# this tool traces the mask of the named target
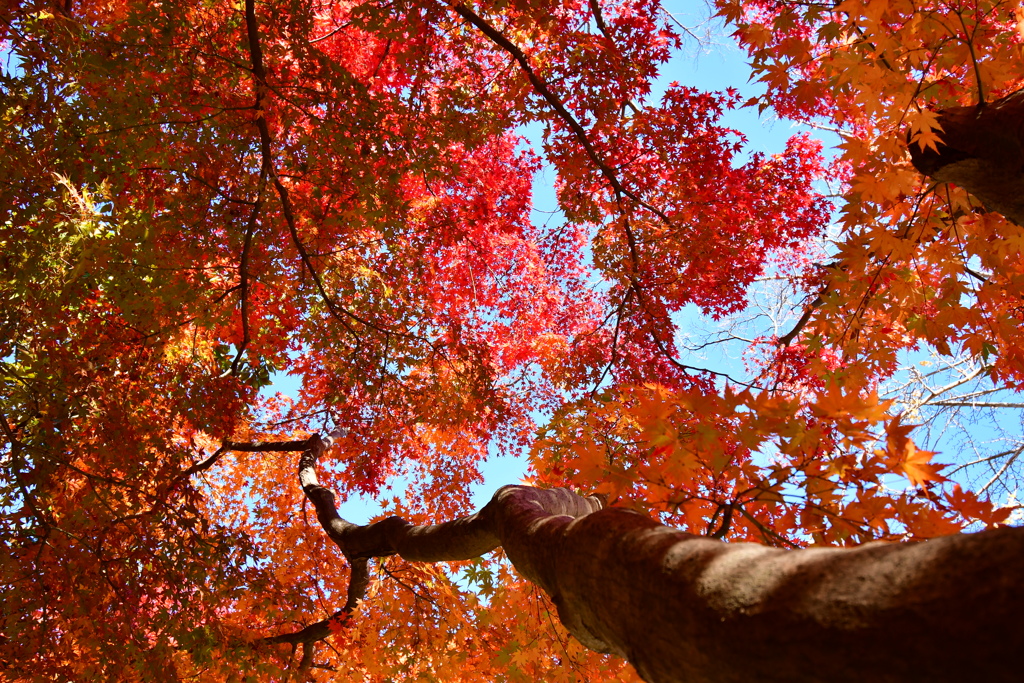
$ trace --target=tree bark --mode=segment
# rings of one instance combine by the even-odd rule
[[[502,546],[516,570],[550,594],[567,629],[587,647],[627,658],[650,683],[758,681],[1019,681],[1022,675],[1020,653],[1024,651],[1024,529],[1005,528],[903,544],[875,542],[851,549],[825,548],[783,550],[747,543],[728,543],[675,530],[629,510],[605,508],[598,497],[583,497],[566,490],[506,485],[478,513],[443,525],[415,526],[395,517],[362,527],[339,518],[332,493],[317,483],[314,463],[332,442],[313,435],[300,459],[300,481],[326,532],[355,565],[371,557],[396,554],[413,561],[465,560]],[[309,642],[326,636],[318,633],[316,638],[287,634],[267,639],[273,642]],[[358,597],[350,590],[348,611]],[[299,633],[310,635],[316,624]]]
[[[937,149],[922,149],[914,141],[909,144],[912,163],[918,171],[938,181],[955,183],[977,197],[989,210],[998,212],[1018,225],[1024,226],[1024,89],[993,102],[967,107],[950,108],[939,112],[938,121],[942,129]]]

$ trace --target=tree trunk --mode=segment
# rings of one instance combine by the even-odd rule
[[[955,183],[980,199],[987,209],[1001,213],[1016,224],[1024,226],[1024,89],[993,102],[969,107],[950,108],[939,112],[938,121],[942,129],[937,150],[920,148],[914,141],[909,144],[912,163],[918,171],[938,181]]]
[[[1005,528],[903,544],[877,542],[850,549],[828,548],[781,550],[748,543],[728,543],[671,529],[633,511],[603,507],[600,500],[557,489],[507,486],[499,490],[488,505],[474,515],[441,525],[415,526],[393,517],[361,528],[339,518],[332,493],[316,483],[315,461],[331,442],[313,436],[300,459],[300,481],[325,530],[352,562],[354,570],[347,613],[366,584],[355,571],[369,558],[397,554],[415,562],[466,559],[502,546],[516,570],[550,594],[567,629],[587,647],[627,658],[651,683],[757,681],[1021,681],[1024,646],[1024,529]],[[329,634],[322,621],[299,632],[266,639],[272,642],[311,643]]]
[[[567,628],[587,646],[616,653],[630,660],[645,680],[653,682],[808,681],[1020,681],[1024,675],[1020,657],[1024,649],[1024,596],[1020,568],[1024,559],[1024,529],[1007,528],[910,544],[870,543],[854,549],[781,550],[745,543],[728,543],[675,531],[637,513],[609,508],[575,519],[545,515],[541,504],[525,507],[519,500],[539,500],[551,492],[505,488],[492,501],[506,522],[499,526],[503,547],[517,569],[551,595]]]

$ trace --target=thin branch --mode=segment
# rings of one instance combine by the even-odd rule
[[[977,106],[981,108],[986,106],[986,102],[982,77],[977,56],[975,52],[973,41],[973,36],[969,34],[962,12],[962,8],[958,8],[954,13],[957,17],[964,31],[964,43],[967,45],[975,75],[979,101]]]
[[[997,481],[998,481],[1020,455],[1024,450],[1024,444],[1015,451],[1012,454],[1003,465],[999,471],[982,487],[976,492],[979,496],[985,492],[989,488]]]
[[[1021,449],[1012,449],[1007,451],[1003,451],[995,454],[979,458],[959,465],[942,473],[948,478],[953,474],[961,470],[971,466],[993,461],[1013,454],[1019,451]],[[1020,448],[1024,448],[1023,444]]]
[[[553,93],[544,79],[535,72],[527,56],[497,29],[480,16],[462,4],[451,5],[452,10],[478,29],[493,42],[511,55],[519,65],[534,88],[569,127],[593,163],[597,166],[616,192],[626,194],[614,170],[605,163],[591,143],[586,130],[566,108],[562,101]]]
[[[186,170],[159,166],[141,166],[136,169],[142,171],[153,171],[167,173],[177,173],[194,182],[196,182],[206,187],[227,202],[249,206],[253,206],[255,202],[238,198],[229,194],[224,190],[201,177]]]
[[[708,374],[714,376],[721,377],[737,385],[753,389],[762,389],[763,387],[736,379],[729,374],[709,369],[684,364],[676,360],[674,356],[665,347],[663,342],[652,332],[651,337],[661,354],[675,367],[686,372],[695,372]]]
[[[814,312],[823,302],[822,296],[820,293],[811,304],[807,308],[801,317],[790,331],[778,339],[777,344],[778,347],[787,347],[802,330],[810,320]]]
[[[270,169],[268,157],[263,157],[262,161],[257,193],[245,232],[242,252],[239,265],[239,295],[243,336],[238,346],[235,357],[230,368],[231,375],[237,377],[239,373],[239,365],[250,341],[249,308],[249,265],[252,240],[263,203],[263,196]],[[261,112],[263,101],[263,90],[257,87],[254,108],[257,112]]]
[[[274,442],[233,442],[229,441],[224,443],[221,450],[226,450],[244,452],[300,452],[305,450],[311,446],[308,438],[304,440],[298,440]]]
[[[974,402],[954,401],[950,400],[948,401],[938,401],[925,404],[931,406],[965,407],[980,408],[1024,408],[1024,403],[1000,402],[988,402],[982,403]]]
[[[272,137],[265,115],[261,109],[256,119],[256,124],[259,132],[261,153],[280,200],[282,212],[290,234],[304,267],[309,273],[320,296],[331,314],[354,338],[359,339],[359,335],[346,319],[348,318],[378,332],[416,339],[416,335],[382,328],[343,307],[338,305],[328,293],[298,232],[294,211],[288,190],[282,181],[273,164]],[[259,38],[259,26],[255,15],[254,0],[245,0],[245,14],[249,49],[256,90],[270,91]]]
[[[767,527],[749,513],[746,509],[741,506],[737,506],[739,512],[753,524],[761,533],[764,539],[770,543],[773,538],[783,545],[795,549],[799,548],[800,546]]]
[[[586,130],[566,107],[560,98],[554,94],[544,79],[535,72],[528,58],[522,50],[497,29],[480,16],[462,4],[453,4],[450,8],[479,30],[496,44],[512,56],[519,65],[536,91],[568,126],[588,156],[604,176],[616,195],[627,197],[656,215],[667,225],[671,227],[673,223],[662,210],[649,204],[639,196],[623,186],[617,175],[616,171],[605,162],[592,143]]]
[[[693,30],[681,23],[677,17],[662,6],[661,11],[670,18],[673,23],[674,23],[694,40],[699,44],[702,42],[701,38],[694,33]]]
[[[976,279],[983,283],[988,283],[988,278],[964,264],[963,269],[967,273]]]

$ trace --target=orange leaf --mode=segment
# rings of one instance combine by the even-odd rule
[[[946,478],[939,474],[939,470],[946,466],[941,464],[933,464],[929,462],[936,452],[918,450],[913,442],[908,440],[906,444],[905,456],[902,461],[901,466],[904,473],[914,486],[920,486],[927,481],[945,481]]]

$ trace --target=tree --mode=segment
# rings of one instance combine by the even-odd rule
[[[1022,596],[1006,567],[1022,559],[1019,530],[956,531],[1004,525],[1014,508],[952,480],[911,438],[912,419],[878,396],[908,352],[928,347],[941,358],[972,361],[995,391],[1014,394],[1022,377],[1020,227],[1015,150],[1021,38],[1010,4],[718,2],[767,90],[750,104],[841,135],[838,157],[826,163],[812,138],[800,134],[777,156],[745,155],[743,136],[720,123],[723,110],[744,104],[737,92],[706,93],[674,83],[652,95],[652,79],[682,41],[672,17],[652,1],[482,4],[431,2],[20,3],[3,8],[3,251],[0,530],[4,543],[0,657],[12,680],[312,677],[369,680],[636,680],[624,657],[648,680],[935,678],[1010,678]],[[693,309],[715,320],[748,312],[748,295],[768,275],[801,292],[788,330],[749,338],[748,375],[699,367],[680,353],[679,327]],[[530,447],[533,487],[507,487],[469,518],[469,488],[488,453]],[[530,222],[530,181],[543,162],[557,171],[558,226]],[[391,516],[361,528],[338,518],[333,493],[376,495]],[[275,372],[303,378],[298,400],[260,393]],[[523,126],[542,131],[542,150],[523,144]],[[824,178],[838,185],[832,198],[819,193]],[[822,240],[835,212],[839,237]]]

